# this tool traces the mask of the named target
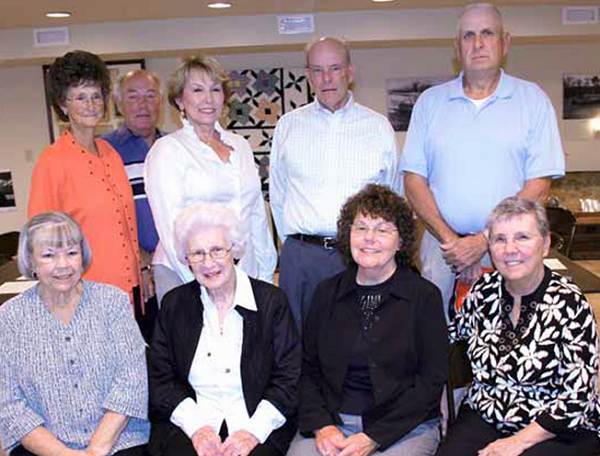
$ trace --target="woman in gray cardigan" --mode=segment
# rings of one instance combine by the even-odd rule
[[[91,260],[91,252],[78,224],[65,213],[50,212],[34,216],[21,230],[18,255],[19,270],[26,277],[39,280],[37,285],[5,303],[0,309],[0,438],[4,449],[12,455],[103,455],[142,456],[149,436],[149,425],[147,421],[147,380],[144,342],[134,319],[128,296],[116,287],[82,280],[81,276]]]

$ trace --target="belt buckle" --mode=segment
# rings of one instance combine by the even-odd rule
[[[323,247],[328,250],[334,250],[336,247],[336,239],[332,237],[324,237],[323,240]]]

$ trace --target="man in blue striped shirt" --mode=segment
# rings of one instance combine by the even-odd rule
[[[144,295],[147,300],[153,295],[152,275],[150,269],[152,257],[158,241],[158,236],[144,187],[144,164],[147,153],[154,142],[161,134],[157,127],[160,117],[161,100],[160,81],[156,75],[148,71],[139,69],[128,72],[120,79],[114,94],[116,103],[124,118],[124,123],[119,128],[104,136],[120,155],[124,163],[134,196],[141,260],[142,277],[144,289]],[[146,326],[139,324],[146,339],[153,323],[149,321]]]

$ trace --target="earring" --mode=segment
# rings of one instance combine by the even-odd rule
[[[32,275],[33,279],[37,279],[37,273],[34,271],[32,271]]]

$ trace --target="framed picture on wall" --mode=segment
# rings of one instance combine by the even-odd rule
[[[389,120],[395,131],[407,131],[412,111],[417,99],[426,89],[452,79],[451,75],[445,76],[428,76],[397,78],[386,79],[387,109],[387,115]]]
[[[600,116],[600,74],[563,74],[563,119],[589,119]]]
[[[0,172],[0,212],[5,211],[16,210],[16,204],[13,183],[12,172],[7,169],[2,169]]]
[[[45,94],[50,143],[53,143],[58,136],[68,127],[68,122],[61,121],[53,110],[48,98],[47,73],[50,65],[43,65],[43,75]],[[117,84],[120,77],[129,71],[137,69],[145,69],[145,59],[129,59],[131,60],[111,61],[107,61],[106,64],[110,72],[111,86],[113,87]],[[112,98],[113,97],[109,97],[104,116],[98,126],[96,132],[99,136],[118,127],[122,121],[122,116]]]

